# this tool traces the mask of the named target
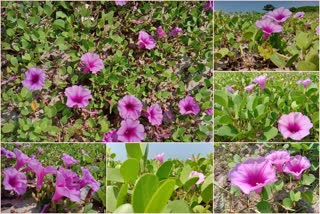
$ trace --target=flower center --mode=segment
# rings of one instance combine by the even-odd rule
[[[300,128],[298,124],[294,123],[293,124],[289,124],[287,128],[291,133],[295,133],[301,130],[300,129]]]
[[[192,111],[192,106],[190,105],[186,105],[185,108],[186,111]]]
[[[289,169],[292,171],[296,173],[299,173],[301,171],[302,167],[298,164],[294,165]]]
[[[126,106],[125,106],[127,110],[133,110],[134,106],[132,103],[127,103]]]
[[[17,183],[15,178],[10,178],[9,180],[9,184],[14,187],[14,185],[15,187]]]
[[[94,61],[89,61],[88,63],[88,67],[91,68],[93,68],[95,65]]]
[[[77,103],[81,103],[83,99],[82,98],[81,96],[76,96],[72,98],[73,101]]]
[[[125,136],[130,137],[132,134],[133,136],[133,129],[129,128],[127,128],[124,134]]]
[[[40,77],[38,76],[40,75],[32,75],[31,82],[33,83],[37,83],[38,82]]]
[[[277,20],[280,20],[286,17],[282,14],[280,14],[275,17]]]

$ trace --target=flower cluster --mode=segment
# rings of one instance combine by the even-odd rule
[[[1,147],[1,155],[10,158],[16,158],[16,163],[14,167],[9,167],[4,170],[4,176],[3,185],[5,190],[14,191],[19,195],[23,195],[27,190],[27,177],[26,173],[30,172],[34,173],[36,180],[36,189],[39,190],[42,188],[45,183],[45,179],[46,175],[51,174],[56,176],[55,183],[55,191],[52,197],[52,201],[56,202],[65,197],[70,199],[70,201],[77,202],[79,203],[81,200],[81,189],[87,186],[91,187],[89,192],[97,192],[100,187],[100,183],[96,181],[88,169],[81,167],[82,175],[81,177],[70,169],[65,169],[65,168],[60,165],[58,170],[53,166],[43,166],[40,162],[35,156],[29,157],[17,148],[12,152]],[[62,159],[66,168],[68,168],[72,165],[78,163],[79,161],[74,159],[73,157],[67,154],[63,154]],[[89,196],[90,194],[86,195]]]
[[[236,165],[229,173],[228,177],[232,185],[236,186],[241,189],[242,193],[248,194],[253,191],[257,193],[261,193],[263,187],[269,184],[271,184],[277,181],[277,173],[287,173],[292,175],[296,179],[300,179],[303,172],[311,166],[310,162],[306,157],[298,155],[294,156],[290,156],[289,152],[285,150],[278,150],[276,151],[272,151],[264,157],[253,158],[249,158],[243,162]]]

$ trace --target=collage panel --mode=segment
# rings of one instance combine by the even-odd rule
[[[214,6],[215,10],[214,15],[214,71],[319,71],[319,1],[241,1],[216,0]]]
[[[209,143],[174,143],[160,143],[140,144],[136,143],[120,144],[107,144],[107,201],[106,205],[107,213],[208,213],[213,213],[213,144]]]
[[[74,144],[64,143],[58,144],[36,143],[1,143],[1,213],[105,213],[106,209],[106,147],[100,143],[80,144]]]
[[[54,1],[26,1],[20,2],[6,1],[1,3],[2,27],[1,35],[2,51],[1,59],[2,79],[1,109],[2,115],[1,140],[5,142],[119,142],[164,142],[206,142],[212,140],[212,79],[213,73],[212,50],[213,18],[212,5],[199,1]]]
[[[215,142],[319,142],[319,72],[219,72],[215,72],[214,83],[214,138]]]
[[[319,143],[314,143],[310,144],[304,143],[215,143],[214,148],[214,213],[319,213]]]

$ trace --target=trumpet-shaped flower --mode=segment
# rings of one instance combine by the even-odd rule
[[[163,113],[161,107],[157,104],[155,104],[151,106],[147,109],[147,115],[149,122],[153,125],[158,126],[162,124],[163,117]]]
[[[285,21],[291,16],[292,12],[289,12],[291,11],[283,7],[279,7],[281,8],[274,9],[274,10],[267,13],[266,16],[271,19],[279,23],[281,23]]]
[[[119,141],[124,142],[141,142],[145,137],[145,130],[143,125],[138,121],[128,119],[121,121],[121,126],[117,132],[118,138]]]
[[[27,163],[29,162],[30,158],[25,154],[18,149],[15,148],[14,151],[16,158],[16,164],[15,168],[18,170]]]
[[[75,159],[71,156],[65,153],[63,153],[63,155],[62,159],[64,163],[65,166],[68,167],[69,167],[74,164],[79,163],[79,161]]]
[[[161,153],[157,155],[156,155],[154,159],[158,161],[160,161],[158,162],[162,164],[163,162],[165,153]]]
[[[118,142],[117,130],[112,130],[104,134],[102,142]]]
[[[255,26],[258,28],[262,29],[262,30],[264,34],[264,39],[268,39],[271,34],[273,33],[277,33],[282,32],[282,26],[276,23],[275,23],[270,19],[264,19],[256,21]]]
[[[130,119],[135,120],[139,118],[141,114],[142,108],[143,107],[142,103],[139,99],[132,95],[127,95],[118,101],[118,109],[120,116],[124,119]]]
[[[249,84],[251,85],[246,86],[244,89],[250,93],[252,93],[255,85],[253,84]]]
[[[179,27],[175,27],[170,31],[169,35],[170,37],[174,37],[175,36],[183,30]]]
[[[158,27],[156,33],[157,31],[157,35],[159,38],[163,38],[166,34],[164,30],[163,31],[162,26],[160,26]]]
[[[27,188],[27,179],[25,174],[21,172],[20,172],[14,168],[10,167],[11,168],[7,168],[4,170],[4,174],[3,185],[5,190],[11,190],[15,191],[18,195],[22,195],[26,192]]]
[[[202,173],[195,171],[191,171],[189,175],[189,178],[194,177],[199,177],[198,181],[195,183],[198,185],[204,182],[205,178],[205,175]]]
[[[85,53],[81,58],[81,61],[80,68],[82,68],[85,73],[92,72],[94,75],[103,69],[104,69],[104,64],[103,62],[97,54],[88,52],[89,53]]]
[[[37,179],[36,187],[39,191],[42,188],[43,184],[44,177],[48,174],[56,174],[56,170],[54,166],[50,166],[44,167],[42,165],[38,160],[34,159],[28,162],[28,165],[31,169],[36,175],[36,181]]]
[[[83,167],[81,167],[82,173],[82,180],[80,182],[80,188],[81,188],[87,185],[90,185],[92,190],[95,192],[97,192],[98,191],[100,187],[100,183],[96,181],[94,177],[92,175],[89,170]]]
[[[290,138],[294,140],[300,140],[310,134],[309,130],[313,127],[313,125],[308,117],[299,112],[292,112],[287,115],[282,115],[280,119],[278,121],[278,129],[285,139]]]
[[[123,6],[127,4],[127,0],[114,0],[116,5],[121,6]]]
[[[256,84],[260,85],[261,88],[264,89],[266,88],[266,80],[267,76],[265,75],[261,75],[257,77],[251,82],[258,83]]]
[[[300,84],[302,84],[304,88],[307,88],[308,86],[312,81],[312,80],[308,78],[304,80],[299,80],[295,83]]]
[[[212,115],[213,113],[213,109],[211,108],[209,108],[205,110],[205,113],[209,115]]]
[[[65,94],[67,97],[67,101],[66,105],[71,108],[74,107],[82,108],[87,106],[89,103],[89,99],[92,99],[91,91],[82,86],[80,86],[74,85],[74,86],[66,88],[65,90]]]
[[[44,71],[39,68],[35,67],[28,69],[26,73],[25,74],[25,78],[22,82],[23,86],[30,90],[34,91],[42,89],[45,84],[45,79],[46,77]]]
[[[298,12],[293,16],[296,18],[300,19],[304,17],[305,13],[303,12]]]
[[[272,164],[276,166],[278,172],[283,172],[283,168],[285,163],[287,163],[290,159],[290,153],[288,151],[284,150],[280,150],[276,151],[272,151],[264,157],[268,160],[271,161]]]
[[[156,42],[154,38],[150,35],[144,31],[139,31],[138,42],[138,46],[141,50],[142,49],[144,48],[150,50],[154,48],[155,48],[156,44]]]
[[[188,95],[184,99],[180,100],[178,105],[180,110],[181,111],[179,111],[182,115],[191,114],[197,115],[200,111],[200,107],[198,103],[194,100],[194,98]]]
[[[300,179],[303,172],[309,168],[310,168],[311,164],[309,160],[305,157],[303,156],[297,155],[292,157],[291,156],[290,161],[289,161],[285,164],[284,169],[283,171],[285,172],[293,175],[295,179]]]
[[[256,159],[250,158],[245,161],[241,163],[236,164],[235,168],[230,171],[228,176],[230,181],[232,185],[236,186],[241,189],[241,191],[248,195],[250,192],[254,191],[258,193],[261,193],[263,187],[269,184],[273,183],[277,181],[276,175],[276,171],[269,160],[264,158],[260,157]]]
[[[232,94],[234,93],[234,91],[233,86],[226,86],[227,91]]]

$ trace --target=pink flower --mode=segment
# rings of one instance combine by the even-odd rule
[[[127,4],[127,0],[114,0],[116,5],[121,6],[123,6]]]
[[[194,98],[188,95],[184,99],[180,100],[178,105],[180,110],[181,111],[179,111],[182,115],[191,114],[197,115],[200,111],[200,107],[198,103],[194,100]]]
[[[319,37],[320,31],[320,29],[319,24],[316,28],[316,33]]]
[[[156,33],[157,31],[157,35],[159,38],[163,38],[166,34],[164,30],[163,32],[162,26],[160,26],[158,27]]]
[[[158,126],[162,124],[163,116],[161,107],[157,104],[155,104],[151,106],[147,109],[147,114],[149,122],[153,125]]]
[[[104,64],[103,62],[97,54],[88,52],[89,53],[85,53],[81,58],[81,62],[80,67],[81,68],[83,69],[85,73],[91,72],[94,74],[95,74],[103,69],[104,69]]]
[[[278,172],[283,172],[283,168],[284,164],[288,162],[290,159],[290,153],[288,151],[284,150],[280,150],[276,151],[272,151],[264,157],[268,160],[271,161],[272,164],[276,166]]]
[[[274,9],[274,10],[267,13],[266,16],[275,21],[279,23],[281,23],[285,21],[290,17],[292,13],[287,9],[283,7],[279,7],[281,8]]]
[[[311,164],[309,160],[305,157],[303,156],[297,155],[290,158],[290,161],[285,164],[284,169],[283,171],[285,172],[293,175],[295,179],[300,179],[303,172],[309,168],[310,168]]]
[[[45,79],[46,77],[44,71],[39,68],[35,67],[28,69],[26,73],[25,74],[25,78],[22,82],[22,85],[28,89],[34,91],[42,89],[45,84]]]
[[[161,153],[157,155],[156,155],[154,159],[158,161],[159,161],[160,164],[164,163],[163,162],[165,153]]]
[[[120,116],[124,119],[130,119],[135,120],[139,118],[140,117],[143,105],[139,99],[132,95],[127,95],[118,101],[118,109]]]
[[[43,153],[43,149],[40,147],[38,147],[37,151],[40,155],[41,154]]]
[[[112,130],[104,134],[102,142],[118,142],[117,130]]]
[[[82,86],[80,86],[74,85],[74,86],[66,88],[65,90],[65,94],[67,97],[67,101],[66,105],[71,108],[74,107],[82,108],[87,106],[89,103],[89,99],[92,99],[91,92],[91,91]]]
[[[278,121],[278,128],[281,133],[285,139],[290,138],[294,140],[300,140],[310,134],[309,130],[313,127],[313,125],[308,117],[299,112],[292,112],[287,115],[282,115],[281,117]]]
[[[253,84],[249,84],[251,85],[246,86],[244,89],[250,93],[252,93],[255,85]]]
[[[25,154],[18,149],[15,148],[14,151],[16,158],[16,162],[17,160],[15,168],[18,170],[27,163],[29,162],[30,158]]]
[[[87,185],[90,185],[92,190],[95,192],[97,192],[98,191],[100,187],[100,183],[96,181],[94,177],[92,175],[89,170],[83,167],[81,167],[82,173],[82,180],[80,182],[80,188],[81,188]]]
[[[212,115],[213,113],[213,112],[212,108],[209,108],[205,110],[205,113],[209,115]]]
[[[261,75],[257,77],[251,82],[253,82],[259,84],[262,89],[265,89],[266,87],[266,80],[267,76],[265,75]]]
[[[300,19],[304,17],[305,13],[303,12],[298,12],[293,16],[296,18]]]
[[[299,80],[295,83],[298,84],[302,84],[304,88],[307,88],[308,86],[312,81],[312,80],[308,78],[308,79],[303,80]]]
[[[44,167],[42,165],[38,160],[34,159],[34,160],[29,161],[28,165],[30,168],[36,175],[37,182],[36,187],[39,191],[42,187],[44,178],[47,174],[56,174],[56,170],[55,167],[52,166]]]
[[[198,181],[195,183],[198,185],[204,182],[205,178],[204,174],[196,171],[191,171],[189,175],[189,178],[194,177],[199,177]]]
[[[175,36],[182,31],[182,29],[178,27],[175,27],[170,31],[169,35],[170,37],[174,37]]]
[[[16,157],[15,153],[11,152],[11,151],[4,149],[6,148],[1,147],[1,156],[6,156],[6,158],[11,159],[12,158],[16,158]]]
[[[63,155],[62,159],[64,163],[65,166],[68,167],[69,167],[74,164],[79,163],[79,161],[75,159],[71,156],[65,153],[63,153]]]
[[[16,170],[15,168],[9,167],[10,168],[6,168],[3,173],[4,173],[3,185],[5,190],[11,190],[15,191],[18,195],[22,195],[26,192],[27,188],[27,179],[25,174]]]
[[[273,33],[277,33],[282,32],[282,26],[273,22],[272,20],[268,19],[262,19],[264,20],[259,20],[255,22],[256,27],[262,29],[262,30],[264,33],[264,39],[268,39],[271,34]]]
[[[232,94],[234,93],[234,91],[233,86],[226,86],[227,91]]]
[[[138,121],[137,121],[130,119],[126,119],[121,122],[121,126],[117,132],[118,138],[119,141],[124,142],[140,142],[144,139],[145,135],[145,130],[143,125]]]
[[[276,171],[269,160],[264,158],[260,157],[256,159],[250,158],[242,163],[237,163],[234,169],[230,171],[228,176],[230,181],[232,185],[236,186],[241,189],[241,191],[248,194],[253,191],[257,193],[261,193],[263,187],[269,184],[273,183],[277,181],[276,175]]]
[[[155,48],[156,44],[156,42],[153,37],[144,31],[139,31],[138,42],[138,47],[141,49],[145,48],[146,49],[150,50],[154,48]]]
[[[61,198],[66,197],[70,199],[71,201],[79,203],[81,199],[81,195],[79,182],[80,180],[76,173],[70,170],[67,170],[62,167],[61,166],[57,172],[56,183],[56,187],[55,192],[52,198],[52,200],[56,202],[60,200]]]
[[[208,10],[214,10],[214,2],[211,0],[207,2],[203,5],[203,9]]]

